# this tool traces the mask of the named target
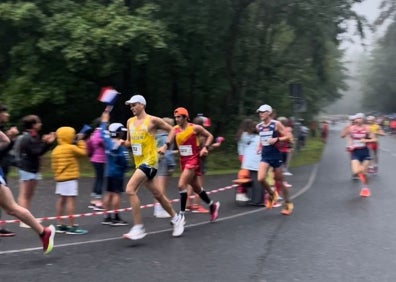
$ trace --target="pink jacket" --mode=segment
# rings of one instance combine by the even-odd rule
[[[105,163],[106,161],[105,148],[104,142],[100,135],[100,129],[96,128],[90,137],[86,142],[87,154],[89,157],[91,162],[100,163]]]

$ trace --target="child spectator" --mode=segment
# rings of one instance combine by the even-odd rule
[[[100,134],[100,129],[99,125],[100,123],[100,119],[96,119],[94,122],[96,127],[92,134],[86,141],[87,153],[89,157],[91,163],[94,169],[95,176],[91,196],[92,198],[88,207],[93,209],[97,211],[101,211],[105,209],[103,209],[102,199],[104,180],[104,176],[106,157],[105,155],[104,142]]]
[[[55,133],[53,132],[40,137],[39,132],[42,126],[42,123],[39,117],[35,115],[26,115],[22,120],[23,133],[18,137],[14,145],[15,164],[18,168],[19,176],[19,187],[18,204],[27,209],[30,209],[30,204],[36,188],[38,181],[41,177],[39,173],[40,167],[40,157],[48,151],[55,140]],[[30,227],[22,222],[21,222],[19,227],[28,228]]]
[[[103,203],[103,206],[106,211],[114,210],[114,215],[111,219],[111,214],[106,212],[101,224],[115,226],[124,226],[129,224],[126,221],[122,220],[118,212],[121,200],[120,194],[124,192],[124,174],[130,167],[129,162],[130,160],[128,151],[124,146],[127,129],[120,123],[113,123],[109,125],[108,131],[106,131],[110,116],[108,111],[104,111],[101,118],[100,135],[105,144],[106,163],[105,174],[106,192]]]
[[[79,235],[88,233],[88,231],[80,228],[74,221],[74,217],[70,216],[69,219],[69,226],[65,225],[60,217],[65,215],[65,210],[67,215],[73,215],[75,210],[75,202],[78,195],[78,179],[80,175],[78,158],[86,155],[86,150],[85,143],[82,139],[84,134],[76,134],[74,129],[70,127],[61,127],[56,130],[57,144],[51,154],[51,165],[56,183],[56,190],[55,192],[58,196],[56,204],[57,225],[56,230],[57,233],[62,233]]]

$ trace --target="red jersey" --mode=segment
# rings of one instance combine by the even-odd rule
[[[350,133],[349,133],[352,140],[352,147],[355,149],[363,148],[366,147],[366,143],[362,142],[361,143],[361,139],[367,138],[368,134],[369,136],[369,131],[367,127],[366,126],[362,126],[352,125],[349,130]]]
[[[200,148],[200,143],[199,137],[195,134],[194,129],[192,123],[188,123],[187,127],[183,130],[179,125],[174,126],[175,134],[175,142],[178,147],[180,157],[180,161],[181,169],[184,170],[185,168],[190,169],[195,169],[199,175],[200,169],[200,158],[199,154],[201,149]]]

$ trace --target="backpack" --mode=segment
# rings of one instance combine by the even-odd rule
[[[10,152],[10,165],[17,167],[21,166],[20,165],[20,162],[22,158],[22,154],[23,155],[26,153],[22,153],[21,150],[22,141],[27,140],[28,137],[29,139],[29,134],[25,132],[24,132],[17,137],[12,150]]]

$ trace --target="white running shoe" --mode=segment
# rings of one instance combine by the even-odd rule
[[[293,174],[288,171],[284,171],[283,174],[285,176],[292,176]]]
[[[130,230],[128,233],[124,234],[123,235],[122,237],[127,239],[134,240],[138,240],[144,238],[147,234],[143,225],[134,225]]]
[[[172,220],[173,227],[173,231],[172,236],[177,237],[181,236],[182,235],[184,231],[185,219],[184,215],[180,215],[180,214],[174,219],[176,220]]]
[[[236,196],[236,201],[240,201],[243,202],[251,200],[246,196],[246,194],[244,193],[237,193]]]
[[[158,211],[154,211],[154,216],[157,218],[170,218],[171,216],[164,210],[156,210]]]
[[[294,186],[286,181],[284,181],[283,184],[286,188],[290,188]]]

